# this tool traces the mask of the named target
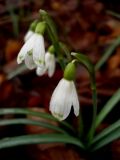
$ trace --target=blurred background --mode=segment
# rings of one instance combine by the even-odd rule
[[[39,9],[44,9],[51,15],[56,24],[59,37],[59,39],[65,43],[71,51],[78,51],[89,56],[93,63],[96,64],[100,58],[105,52],[108,47],[112,45],[112,44],[120,34],[120,1],[118,0],[67,0],[15,0],[0,0],[0,107],[3,108],[30,108],[37,111],[48,112],[49,102],[52,93],[55,87],[62,76],[62,73],[58,64],[55,75],[50,80],[47,75],[39,77],[35,74],[35,70],[30,71],[26,70],[16,75],[16,70],[20,69],[16,62],[17,55],[24,42],[24,36],[28,29],[31,22],[39,17]],[[10,158],[14,160],[18,159],[39,160],[58,159],[62,160],[66,159],[73,160],[81,159],[79,154],[75,149],[56,144],[54,145],[39,145],[20,147],[2,150],[0,152],[0,158],[6,160]],[[98,112],[105,103],[120,86],[120,45],[117,45],[112,54],[98,72],[96,76],[98,93]],[[80,97],[81,111],[89,116],[91,109],[92,102],[91,99],[91,93],[89,85],[89,78],[87,73],[83,67],[79,67],[77,73],[77,87]],[[38,127],[17,125],[18,126],[0,127],[0,136],[1,138],[5,137],[25,134],[46,133],[52,131]],[[110,159],[120,160],[120,140],[112,144],[110,152],[107,152],[107,157]],[[118,104],[112,112],[106,119],[102,127],[103,128],[115,120],[119,119],[120,108]],[[1,119],[16,117],[12,115],[10,116],[1,116]],[[46,36],[46,48],[50,43]],[[75,120],[72,117],[71,120],[74,126]],[[103,151],[103,157],[106,155]],[[87,121],[83,116],[85,122]],[[56,153],[56,156],[53,154]]]

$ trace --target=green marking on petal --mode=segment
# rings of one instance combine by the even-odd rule
[[[44,64],[46,63],[42,60],[40,59],[36,61],[38,64]]]
[[[31,50],[26,53],[30,56],[32,56],[33,52],[32,48]]]
[[[19,55],[19,59],[22,60],[23,58],[22,54],[20,57]]]
[[[61,114],[54,112],[54,115],[59,118],[61,118],[59,119],[63,118],[63,114]]]

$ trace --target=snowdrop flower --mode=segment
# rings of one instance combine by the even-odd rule
[[[54,54],[53,54],[49,52],[48,51],[45,55],[45,66],[44,70],[40,70],[42,69],[39,67],[37,67],[36,72],[38,76],[40,76],[44,74],[45,74],[46,70],[48,72],[48,76],[51,77],[52,77],[55,71],[56,61],[55,63],[55,58]]]
[[[68,74],[74,73],[73,72],[74,64],[70,63],[69,63],[66,68],[64,74],[64,78],[60,80],[60,81],[54,91],[51,98],[50,105],[50,110],[54,117],[55,117],[60,120],[63,120],[67,118],[70,113],[70,112],[73,105],[74,113],[77,117],[79,114],[79,101],[75,85],[73,79],[73,74],[72,76]],[[70,71],[67,70],[70,69]],[[71,69],[72,67],[72,71]]]
[[[37,66],[42,67],[40,68],[44,68],[45,58],[45,48],[43,35],[42,35],[45,29],[45,23],[43,22],[41,22],[37,24],[36,30],[34,34],[27,40],[21,49],[18,55],[17,59],[17,63],[19,64],[23,62],[24,60],[26,65],[29,69],[32,69],[36,67]]]

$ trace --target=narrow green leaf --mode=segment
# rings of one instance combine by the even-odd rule
[[[62,134],[38,134],[36,135],[27,135],[15,137],[9,138],[5,138],[1,140],[0,141],[0,149],[11,147],[23,145],[34,144],[52,143],[66,143],[73,144],[81,148],[84,148],[83,144],[77,139],[71,136],[66,135]]]
[[[120,100],[120,89],[118,89],[114,95],[110,98],[103,108],[98,115],[96,119],[96,129],[98,126],[104,119],[109,113],[116,105]]]
[[[108,46],[108,48],[101,58],[97,63],[95,66],[95,68],[96,72],[99,68],[100,70],[100,68],[107,60],[111,55],[118,45],[120,45],[120,37],[116,37],[118,38],[112,43],[112,46],[111,44],[109,48]]]
[[[31,125],[39,126],[54,130],[60,132],[65,133],[67,132],[62,129],[52,124],[44,122],[45,121],[39,121],[27,119],[22,118],[20,119],[14,119],[4,120],[0,120],[0,126],[9,125],[14,125],[18,124]]]
[[[15,37],[18,37],[19,33],[19,16],[15,13],[14,9],[14,5],[11,3],[9,3],[9,0],[6,4],[8,12],[9,12],[11,20],[12,20],[13,30],[13,32]]]
[[[115,140],[119,139],[120,137],[120,126],[119,128],[115,130],[108,135],[104,137],[104,138],[99,141],[98,141],[91,147],[91,151],[95,151],[99,149],[112,142]]]
[[[106,13],[110,15],[115,17],[116,18],[120,19],[120,14],[112,11],[111,10],[107,10]]]
[[[97,142],[98,141],[99,141],[106,136],[115,130],[119,128],[120,128],[120,120],[116,121],[116,122],[112,124],[108,127],[105,129],[100,133],[93,139],[92,144]]]
[[[7,108],[9,109],[5,108],[7,109],[0,109],[0,115],[13,114],[29,115],[30,115],[34,116],[39,117],[53,121],[55,121],[60,123],[69,129],[73,131],[74,131],[74,130],[71,125],[64,121],[63,123],[63,121],[59,122],[58,120],[58,119],[55,118],[51,115],[47,113],[37,112],[38,111],[33,111],[29,109],[23,108],[25,109],[19,108]]]
[[[22,73],[26,71],[27,69],[26,65],[24,64],[22,64],[19,66],[14,70],[10,71],[7,75],[7,80],[9,80]]]

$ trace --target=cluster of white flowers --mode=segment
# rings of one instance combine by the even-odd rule
[[[32,69],[36,68],[36,74],[40,76],[41,76],[47,72],[49,77],[52,77],[55,71],[55,64],[56,66],[55,58],[54,54],[48,50],[45,54],[45,47],[43,34],[42,34],[44,30],[44,23],[40,22],[41,23],[38,23],[34,32],[31,30],[28,31],[24,39],[25,43],[21,49],[18,55],[17,60],[18,64],[22,63],[24,61],[27,67],[27,68]],[[64,75],[65,75],[63,79],[61,80],[60,81],[58,85],[55,89],[51,98],[50,105],[50,110],[54,117],[55,117],[60,120],[63,120],[67,118],[71,110],[71,109],[73,105],[74,113],[77,117],[79,114],[79,101],[76,89],[73,78],[75,69],[75,67],[73,63],[70,63],[70,65],[68,64],[65,70],[66,70]]]
[[[25,43],[21,49],[18,55],[17,60],[18,65],[24,61],[27,67],[27,68],[32,69],[36,68],[36,71],[37,75],[41,76],[41,75],[45,74],[46,71],[48,71],[48,76],[51,77],[52,77],[55,71],[55,58],[54,54],[53,54],[49,52],[45,53],[45,48],[44,39],[43,35],[37,32],[38,30],[38,28],[36,32],[29,30],[25,36],[24,41],[25,39]],[[37,29],[37,26],[36,27]]]

